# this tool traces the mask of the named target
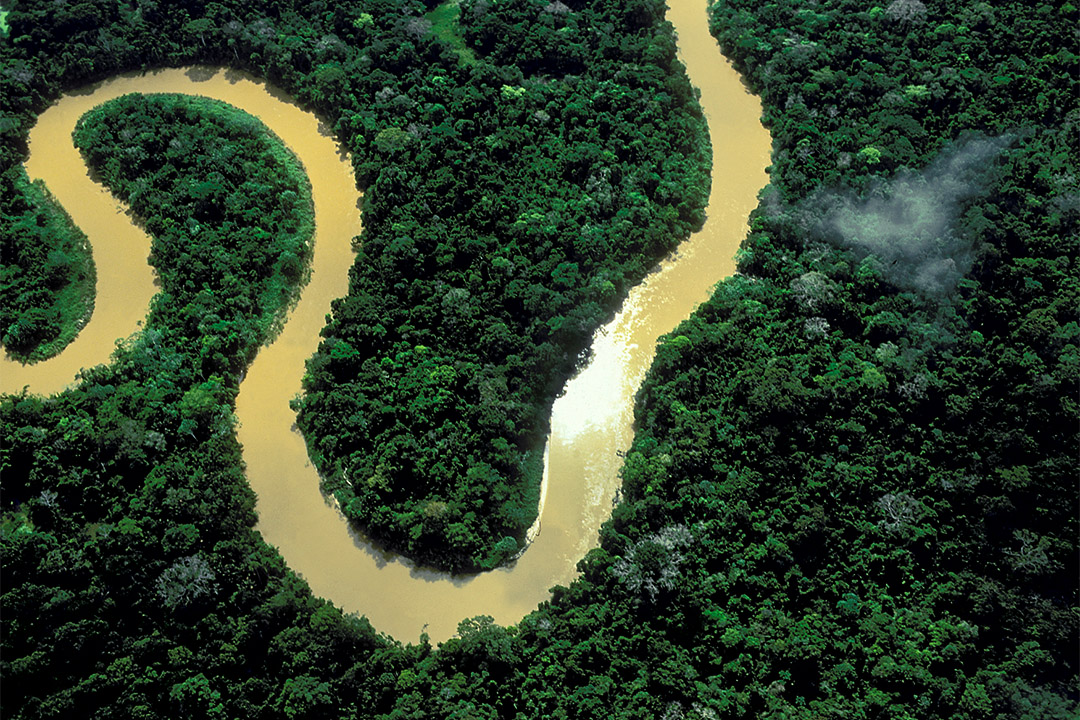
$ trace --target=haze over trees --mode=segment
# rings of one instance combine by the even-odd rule
[[[665,340],[638,399],[636,440],[625,461],[623,498],[577,580],[512,628],[472,617],[442,646],[396,644],[317,598],[257,536],[230,413],[238,375],[301,280],[286,257],[240,246],[235,268],[218,239],[154,247],[164,285],[144,332],[108,366],[85,373],[80,387],[57,397],[9,396],[0,401],[3,713],[12,717],[207,717],[928,718],[1073,718],[1078,711],[1077,574],[1078,193],[1076,8],[1070,4],[821,1],[816,4],[722,0],[712,7],[713,32],[758,95],[775,145],[771,178],[739,258],[741,273]],[[300,419],[332,492],[339,471],[376,479],[357,504],[388,509],[369,524],[411,554],[453,566],[499,562],[527,517],[532,443],[544,434],[545,405],[576,361],[589,330],[651,262],[699,220],[706,193],[704,135],[659,2],[462,1],[457,24],[417,3],[22,3],[11,11],[0,71],[0,171],[14,188],[32,116],[65,89],[135,67],[211,62],[254,70],[323,113],[353,152],[367,204],[361,255],[317,359]],[[197,152],[139,212],[176,207],[175,223],[219,210]],[[210,148],[230,131],[207,110],[162,109],[133,98],[123,112],[205,139]],[[453,522],[453,490],[480,486],[476,520]],[[378,474],[416,481],[402,497],[381,489]],[[398,452],[383,458],[355,429],[378,435]],[[135,170],[119,163],[115,180],[139,195]],[[103,129],[86,150],[111,147]],[[235,157],[267,157],[254,143]],[[105,168],[123,145],[93,161]],[[341,417],[350,430],[323,431]]]

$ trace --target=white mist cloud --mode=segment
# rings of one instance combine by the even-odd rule
[[[982,189],[986,172],[999,154],[1014,138],[1007,136],[993,138],[973,136],[948,146],[922,171],[901,170],[890,180],[879,184],[862,198],[850,193],[820,193],[811,199],[812,234],[864,254],[871,254],[880,259],[883,275],[897,286],[931,295],[947,294],[953,291],[958,280],[970,270],[975,254],[975,238],[956,236],[954,227],[963,205]]]

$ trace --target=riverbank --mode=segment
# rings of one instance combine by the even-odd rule
[[[761,110],[703,28],[703,6],[698,14],[672,12],[679,35],[679,53],[695,82],[702,86],[702,103],[710,123],[714,162],[712,193],[705,225],[629,295],[615,319],[595,334],[592,362],[568,384],[552,409],[552,432],[547,445],[541,512],[530,531],[531,545],[512,565],[476,576],[455,576],[418,568],[404,559],[381,552],[352,531],[332,501],[323,496],[289,403],[299,393],[306,360],[316,350],[331,300],[347,292],[347,269],[352,263],[351,239],[360,232],[359,201],[349,159],[320,129],[317,118],[279,99],[281,94],[238,72],[169,70],[103,84],[89,94],[76,96],[90,108],[111,93],[150,91],[200,94],[223,100],[260,118],[302,161],[310,177],[315,205],[316,233],[310,282],[276,342],[260,351],[245,376],[235,405],[248,479],[257,496],[258,530],[315,592],[349,611],[365,614],[376,628],[402,640],[416,640],[423,631],[436,642],[453,636],[461,619],[487,614],[503,625],[515,622],[548,598],[549,587],[571,583],[578,560],[596,544],[600,525],[609,517],[619,482],[620,454],[631,445],[634,394],[651,361],[657,339],[684,320],[734,266],[732,258],[747,230],[746,219],[766,178],[770,140],[758,120]],[[106,234],[88,232],[96,252]]]

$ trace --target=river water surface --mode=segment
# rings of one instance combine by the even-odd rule
[[[4,358],[0,370],[0,390],[53,393],[71,383],[78,368],[107,361],[115,342],[138,329],[155,289],[148,263],[149,239],[131,223],[118,201],[84,174],[70,171],[83,162],[70,141],[73,125],[87,109],[128,92],[190,93],[221,99],[258,117],[299,156],[311,180],[317,218],[311,279],[279,338],[260,351],[242,383],[236,405],[248,479],[257,495],[258,529],[317,593],[348,611],[366,614],[376,629],[408,642],[426,631],[435,642],[452,636],[462,618],[488,614],[501,624],[514,623],[547,598],[550,586],[570,584],[576,574],[575,563],[597,543],[599,526],[609,516],[619,481],[620,455],[631,443],[633,397],[652,359],[657,338],[672,329],[706,299],[715,283],[734,272],[734,254],[747,231],[746,219],[766,178],[771,140],[759,121],[761,110],[708,34],[704,0],[672,0],[668,16],[677,30],[679,52],[707,115],[713,151],[713,178],[706,224],[627,297],[620,313],[594,336],[593,362],[569,383],[553,407],[541,515],[533,544],[513,565],[477,576],[457,577],[417,568],[400,558],[384,554],[353,533],[339,511],[322,496],[288,401],[300,391],[305,359],[315,352],[331,299],[347,293],[347,270],[352,263],[351,238],[360,232],[359,200],[348,159],[313,116],[288,103],[281,94],[241,73],[196,69],[162,71],[136,77],[122,77],[66,97],[42,114],[30,137],[29,175],[43,180],[91,240],[98,274],[98,294],[92,319],[64,354],[28,368]]]

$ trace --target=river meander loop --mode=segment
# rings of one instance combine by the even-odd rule
[[[279,337],[259,353],[240,386],[236,409],[248,478],[257,495],[258,531],[318,593],[348,611],[365,614],[377,629],[404,641],[416,640],[424,629],[435,642],[451,637],[463,618],[484,614],[503,624],[514,623],[548,597],[548,588],[572,582],[577,561],[597,543],[600,524],[609,517],[619,479],[620,455],[631,445],[633,397],[651,361],[657,339],[687,317],[719,281],[734,272],[733,256],[747,231],[746,219],[766,178],[771,140],[758,121],[762,110],[708,34],[704,0],[673,0],[668,15],[678,33],[679,56],[701,94],[713,149],[713,178],[706,224],[628,296],[620,313],[594,336],[592,363],[569,383],[554,407],[546,458],[541,531],[527,551],[510,566],[475,576],[454,576],[418,568],[400,557],[383,554],[354,533],[338,509],[324,498],[288,402],[300,391],[305,360],[316,351],[331,299],[346,295],[352,238],[361,232],[358,198],[350,162],[314,116],[289,103],[280,92],[240,72],[198,68],[165,70],[137,76],[123,76],[66,96],[43,113],[31,133],[27,173],[45,183],[91,240],[98,274],[98,292],[93,319],[60,357],[31,366],[0,360],[0,391],[54,394],[73,382],[78,369],[107,362],[117,340],[137,331],[156,289],[147,259],[150,243],[106,189],[70,169],[83,163],[70,138],[76,121],[90,108],[129,92],[194,94],[222,100],[260,118],[300,158],[311,181],[316,223],[311,278]]]

